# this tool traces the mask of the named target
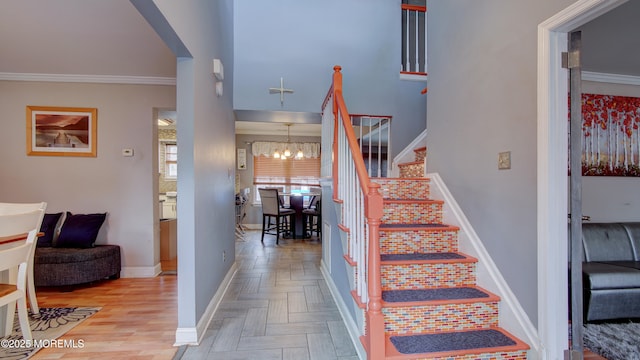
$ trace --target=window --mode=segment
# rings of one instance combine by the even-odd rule
[[[173,143],[165,143],[164,148],[164,175],[165,179],[177,179],[177,144]]]
[[[285,160],[264,156],[254,156],[254,187],[255,189],[254,198],[256,202],[260,202],[258,188],[273,187],[277,187],[282,192],[292,193],[301,192],[309,192],[319,186],[320,168],[320,158],[308,158],[296,159],[290,158]]]
[[[402,0],[402,43],[401,66],[401,72],[403,75],[424,77],[427,72],[427,65],[426,56],[427,52],[426,45],[426,0]]]

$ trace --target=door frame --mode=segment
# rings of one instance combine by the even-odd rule
[[[567,51],[568,32],[626,2],[628,0],[580,0],[538,25],[537,148],[537,184],[538,302],[538,336],[541,341],[539,359],[562,359],[568,346],[568,306],[561,306],[568,303],[568,276],[557,276],[561,274],[568,274],[568,236],[567,225],[568,203],[568,174],[567,170],[568,148],[568,94],[568,70],[562,68],[561,53]]]

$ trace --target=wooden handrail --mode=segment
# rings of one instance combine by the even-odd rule
[[[351,118],[360,118],[364,117],[375,118],[381,118],[383,119],[388,118],[392,118],[392,116],[390,115],[380,115],[362,114],[350,114]]]
[[[425,6],[416,5],[406,4],[402,4],[401,7],[402,10],[408,10],[421,12],[425,12],[427,11],[427,7]]]
[[[339,173],[338,159],[339,155],[338,134],[339,118],[343,118],[342,125],[347,142],[347,146],[351,149],[353,165],[358,179],[358,183],[364,197],[364,215],[368,229],[368,239],[362,239],[368,243],[366,282],[367,288],[366,327],[364,337],[369,359],[384,358],[385,348],[384,318],[382,310],[381,261],[380,257],[379,228],[383,214],[383,200],[380,190],[380,185],[371,181],[368,174],[351,121],[347,107],[343,97],[341,66],[334,66],[333,83],[323,105],[323,111],[330,98],[333,102],[334,129],[333,144],[333,151],[334,157],[332,166],[333,176],[334,200],[340,200],[338,192],[340,178],[345,176]]]

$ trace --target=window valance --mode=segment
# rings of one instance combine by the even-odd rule
[[[254,142],[252,145],[252,154],[255,156],[265,156],[272,157],[276,151],[281,153],[288,147],[291,152],[295,155],[298,150],[302,150],[305,158],[316,158],[320,157],[320,143],[309,143],[289,142],[291,143],[283,142]]]

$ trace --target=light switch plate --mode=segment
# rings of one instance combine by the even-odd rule
[[[127,157],[132,157],[134,154],[134,150],[130,148],[124,148],[126,149],[122,149],[122,156]]]
[[[500,152],[498,158],[498,169],[502,170],[511,168],[511,154],[510,150],[505,152]]]

